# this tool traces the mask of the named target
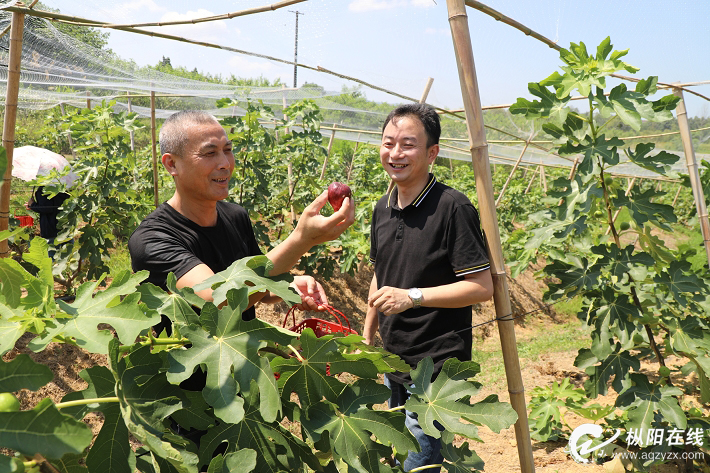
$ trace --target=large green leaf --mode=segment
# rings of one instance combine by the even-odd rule
[[[0,356],[3,355],[14,348],[16,342],[25,332],[23,325],[17,320],[10,320],[16,317],[21,317],[24,315],[24,311],[17,309],[12,309],[4,304],[0,303],[0,333],[2,333],[2,337],[0,337]]]
[[[107,289],[94,293],[101,281],[84,283],[78,290],[75,302],[71,304],[60,301],[60,306],[70,317],[58,320],[57,327],[49,329],[45,334],[32,340],[29,345],[34,351],[41,351],[56,336],[72,337],[79,346],[91,352],[105,354],[109,343],[115,336],[108,330],[100,330],[96,327],[100,324],[109,324],[115,329],[120,340],[127,344],[132,344],[140,332],[160,322],[160,316],[154,311],[145,312],[139,304],[140,294],[136,292],[136,286],[148,276],[148,271],[143,271],[135,274],[125,271],[118,274]]]
[[[366,473],[373,470],[366,467],[380,461],[383,456],[392,454],[390,449],[383,449],[383,445],[391,445],[397,452],[420,451],[416,441],[405,426],[405,417],[403,412],[376,411],[371,409],[372,403],[382,402],[389,397],[389,389],[371,380],[359,380],[352,385],[344,388],[333,404],[325,401],[311,406],[302,422],[304,429],[317,442],[322,434],[327,431],[331,445],[336,456],[343,459],[356,471]],[[372,435],[376,437],[382,446],[372,441]]]
[[[256,458],[256,466],[254,470],[260,473],[290,471],[299,471],[304,462],[315,469],[319,467],[318,461],[312,453],[311,448],[276,422],[266,422],[260,413],[258,389],[254,386],[245,400],[244,407],[245,411],[242,421],[236,424],[222,423],[211,429],[201,438],[199,456],[201,464],[208,464],[216,448],[223,443],[227,443],[225,455],[245,449],[253,450],[259,453]]]
[[[22,259],[28,262],[39,269],[37,276],[46,286],[53,288],[54,282],[52,271],[52,260],[48,255],[48,244],[46,240],[42,238],[34,238],[30,245],[30,250],[22,254]]]
[[[20,304],[21,296],[21,292],[26,280],[25,275],[28,274],[17,261],[10,258],[2,258],[0,261],[0,281],[2,284],[1,293],[5,304],[12,308],[17,308]]]
[[[632,162],[643,168],[671,178],[678,178],[677,174],[672,171],[672,165],[676,163],[680,158],[678,155],[662,151],[652,155],[650,153],[655,149],[655,144],[651,143],[639,143],[634,150],[628,148],[624,151]]]
[[[659,274],[654,277],[654,281],[658,284],[666,287],[676,301],[683,306],[686,306],[688,301],[687,294],[703,293],[707,291],[707,284],[693,273],[689,262],[685,261],[673,261],[664,273]]]
[[[134,435],[139,427],[156,436],[161,436],[164,431],[163,420],[176,411],[183,407],[183,402],[187,401],[181,389],[167,381],[165,371],[166,363],[164,353],[152,354],[148,345],[134,350],[122,358],[119,357],[119,344],[114,339],[111,343],[110,350],[111,369],[117,379],[116,394],[120,401],[121,410],[126,424]]]
[[[120,405],[112,404],[103,410],[104,423],[86,459],[86,463],[90,473],[98,472],[105,473],[119,473],[135,471],[136,461],[135,455],[129,443],[129,432],[121,415]]]
[[[458,447],[454,447],[454,435],[448,432],[442,432],[442,447],[441,452],[445,460],[443,466],[444,470],[450,473],[466,473],[477,472],[484,469],[484,462],[474,451],[470,450],[468,442],[464,442]]]
[[[247,473],[253,471],[256,466],[256,462],[257,452],[250,449],[243,449],[236,452],[229,453],[223,456],[220,454],[213,458],[208,467],[207,473],[230,473],[234,472]]]
[[[578,172],[586,174],[591,174],[595,168],[596,164],[596,158],[600,158],[603,162],[605,166],[612,166],[619,163],[619,156],[617,148],[623,146],[624,142],[618,138],[612,137],[607,139],[605,135],[602,134],[595,139],[588,135],[577,144],[567,143],[559,148],[560,155],[568,155],[583,154],[583,159],[579,165]]]
[[[634,373],[629,376],[633,384],[617,398],[616,405],[628,410],[629,421],[625,428],[643,429],[642,432],[646,432],[651,428],[656,413],[660,412],[673,428],[685,429],[687,422],[686,415],[678,403],[678,397],[682,395],[682,391],[678,387],[666,386],[655,383],[651,383],[644,374]],[[642,446],[648,445],[645,438],[641,438]]]
[[[559,283],[550,283],[548,286],[548,295],[559,297],[563,296],[572,297],[581,292],[598,288],[598,282],[601,275],[600,268],[596,265],[590,264],[587,258],[581,258],[576,255],[568,255],[569,263],[557,260],[554,261],[546,267],[546,272],[560,281]]]
[[[58,459],[67,453],[79,454],[89,445],[92,439],[92,433],[90,428],[82,422],[77,421],[70,416],[60,413],[50,399],[45,398],[31,410],[15,412],[0,412],[0,446],[12,449],[31,457],[38,453],[48,458]]]
[[[84,399],[93,399],[113,397],[116,396],[115,391],[116,381],[112,372],[107,368],[103,366],[93,366],[80,372],[79,375],[88,384],[87,388],[82,391],[78,391],[69,393],[62,398],[62,402],[74,401]],[[99,411],[103,412],[107,409],[116,407],[108,403],[93,403],[83,405],[63,408],[62,412],[73,416],[78,420],[83,419],[88,412]]]
[[[171,382],[178,383],[188,378],[201,363],[207,368],[207,381],[203,393],[207,402],[215,408],[215,414],[227,422],[238,423],[243,415],[242,400],[236,393],[248,392],[251,380],[255,380],[261,395],[260,408],[263,416],[269,423],[275,419],[281,407],[278,388],[268,359],[259,355],[259,350],[267,345],[266,339],[287,346],[295,335],[258,319],[247,321],[242,320],[242,312],[248,304],[248,292],[245,287],[238,290],[232,290],[227,294],[228,305],[219,310],[211,302],[204,305],[200,319],[202,327],[191,325],[182,329],[182,334],[190,340],[192,347],[182,351],[173,350],[169,352],[170,367],[167,376]]]
[[[446,360],[435,381],[431,381],[433,373],[433,361],[428,357],[419,362],[416,369],[411,372],[412,384],[408,389],[412,394],[405,404],[406,409],[417,414],[424,433],[436,438],[440,437],[440,432],[435,425],[435,420],[446,430],[473,439],[478,439],[476,424],[483,424],[497,432],[502,428],[507,428],[517,420],[517,415],[509,404],[497,402],[494,398],[486,398],[482,403],[470,404],[470,397],[476,395],[480,389],[480,384],[467,380],[480,371],[477,363],[469,361],[463,362],[453,358]],[[463,418],[470,423],[461,423]]]
[[[612,198],[612,204],[616,207],[627,207],[631,214],[631,218],[640,226],[649,221],[656,223],[663,228],[670,229],[666,222],[675,222],[676,218],[672,206],[653,202],[651,199],[665,194],[657,192],[653,189],[648,189],[642,193],[636,186],[628,196],[621,193]]]
[[[312,329],[306,328],[301,334],[299,342],[292,345],[299,350],[298,357],[277,358],[272,361],[272,369],[280,374],[278,384],[287,399],[293,391],[298,394],[302,406],[305,410],[311,405],[319,402],[324,398],[332,402],[341,394],[345,385],[333,375],[343,372],[348,372],[362,378],[376,379],[378,372],[377,367],[372,360],[372,353],[364,353],[344,355],[339,350],[338,342],[341,338],[329,334],[318,339]]]
[[[243,258],[234,262],[226,269],[216,274],[199,284],[194,286],[193,290],[198,291],[209,288],[213,288],[213,299],[215,304],[219,305],[226,300],[228,291],[232,289],[240,289],[248,286],[249,294],[259,292],[268,291],[290,304],[300,303],[300,299],[294,291],[289,288],[289,281],[272,279],[265,275],[273,268],[273,264],[265,255],[256,256]]]
[[[586,367],[585,372],[591,377],[585,383],[584,387],[590,398],[594,398],[598,396],[607,394],[607,384],[612,375],[614,378],[612,385],[618,394],[629,384],[629,378],[631,370],[636,371],[640,369],[640,360],[627,351],[620,351],[620,344],[617,344],[616,351],[603,360],[600,365]]]
[[[188,287],[180,289],[176,288],[176,279],[174,274],[170,273],[167,277],[167,284],[168,292],[164,291],[155,285],[146,283],[141,285],[138,290],[141,294],[141,301],[144,302],[149,309],[157,310],[159,314],[167,316],[174,324],[182,325],[199,324],[199,317],[193,307],[203,308],[205,300],[194,294],[194,290]]]
[[[13,392],[22,389],[27,389],[35,391],[45,385],[53,379],[54,375],[48,366],[42,364],[36,363],[26,354],[19,354],[14,359],[9,362],[0,361],[0,392]]]

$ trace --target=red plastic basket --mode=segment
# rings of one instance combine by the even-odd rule
[[[297,333],[302,333],[305,328],[311,328],[315,333],[316,337],[321,337],[328,334],[337,333],[344,333],[345,335],[356,334],[358,333],[351,328],[349,321],[343,313],[331,306],[325,306],[328,313],[334,317],[339,322],[335,323],[317,318],[307,318],[296,325],[295,314],[295,306],[289,309],[281,326],[285,327],[288,320],[289,316],[293,316],[293,326],[288,329]],[[344,319],[348,327],[343,326],[342,319]]]
[[[34,226],[34,219],[32,216],[22,215],[16,215],[15,218],[20,221],[20,226],[23,227],[29,227]]]

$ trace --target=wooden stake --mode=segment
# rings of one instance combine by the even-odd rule
[[[709,265],[710,265],[710,226],[704,194],[698,171],[698,166],[696,160],[685,107],[682,90],[676,88],[673,93],[681,99],[678,104],[676,110],[676,114],[683,143],[687,166],[696,206],[697,213],[699,218],[705,247]]]
[[[334,141],[335,136],[337,124],[334,123],[332,132],[327,149],[327,153],[325,157],[320,176],[319,180],[323,180],[324,178],[332,148]]]
[[[86,98],[87,96],[86,102],[88,111],[89,110],[91,110],[91,94],[89,90],[87,90],[86,93]]]
[[[360,139],[361,135],[359,133],[355,144],[355,145],[352,158],[348,168],[347,175],[347,183],[349,183],[351,179],[351,175],[357,151],[360,143]]]
[[[479,93],[467,16],[463,0],[447,0],[448,12],[462,92],[474,171],[480,216],[487,243],[494,289],[494,300],[511,405],[518,415],[515,428],[519,459],[522,473],[533,473],[534,468],[524,391],[515,337],[514,324],[507,284],[507,277],[501,245],[496,213],[493,187]]]
[[[157,209],[159,205],[159,194],[157,156],[156,124],[156,118],[155,93],[151,91],[150,105],[151,107],[151,137],[152,151],[154,190],[154,203]]]
[[[135,152],[135,137],[134,132],[132,129],[129,133],[130,141],[130,149]],[[127,98],[127,109],[129,113],[132,113],[132,104],[130,94]],[[151,96],[151,98],[155,97],[154,91]]]
[[[548,190],[548,189],[544,164],[543,166],[541,163],[540,168],[541,178],[541,182],[543,189],[544,193],[547,194]]]
[[[538,165],[533,173],[533,174],[525,191],[524,194],[525,195],[528,193],[531,187],[541,166],[542,165]]]
[[[8,72],[2,142],[7,154],[7,166],[3,178],[3,184],[0,190],[0,231],[8,230],[9,226],[9,209],[10,205],[12,169],[15,135],[15,129],[19,90],[22,52],[22,45],[25,15],[21,13],[13,13],[11,23]],[[0,243],[0,258],[9,257],[9,250],[8,239],[3,239]]]
[[[426,85],[422,95],[419,101],[419,103],[426,103],[426,101],[434,80],[433,78],[429,77]]]
[[[680,193],[684,186],[680,185],[679,186],[673,201],[672,206],[675,207],[677,201]]]
[[[76,155],[75,151],[73,147],[73,141],[71,133],[70,129],[69,131],[68,129],[67,134],[68,142],[69,144],[73,159],[76,159]],[[66,116],[64,104],[60,102],[60,109],[62,116]]]
[[[529,139],[526,143],[521,153],[520,154],[518,159],[514,165],[512,170],[502,188],[495,203],[496,207],[499,205],[500,201],[505,193],[506,190],[524,155],[529,145],[530,138],[531,140],[533,136],[532,134]]]

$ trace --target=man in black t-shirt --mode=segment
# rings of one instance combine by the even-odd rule
[[[426,104],[403,105],[392,111],[385,121],[380,152],[382,166],[395,184],[394,188],[377,203],[372,217],[370,262],[374,264],[375,272],[371,284],[364,330],[365,343],[372,343],[378,328],[385,348],[401,357],[412,367],[425,357],[432,357],[436,376],[445,360],[454,357],[464,361],[471,359],[472,337],[471,328],[472,304],[487,300],[494,294],[487,253],[476,210],[465,195],[437,181],[427,170],[439,153],[440,122],[436,111]],[[440,440],[424,434],[414,413],[407,411],[405,423],[420,444],[421,452],[410,452],[403,466],[405,471],[426,465],[440,464],[442,460]],[[408,373],[392,373],[385,376],[385,381],[392,391],[389,408],[404,405],[409,395],[404,383],[412,383]],[[439,472],[440,468],[428,468],[427,473]]]
[[[229,183],[235,164],[232,146],[224,129],[214,117],[202,111],[181,111],[169,117],[162,126],[159,137],[163,165],[173,177],[175,184],[175,194],[142,221],[129,240],[133,271],[147,269],[150,273],[148,281],[165,288],[167,275],[172,272],[176,275],[178,288],[195,286],[243,257],[261,254],[246,210],[236,204],[221,202],[228,197]],[[289,271],[302,255],[314,245],[337,238],[354,220],[354,206],[348,198],[340,210],[329,217],[320,216],[320,211],[327,201],[327,190],[305,209],[292,233],[281,243],[266,255],[274,265],[269,275],[277,275]],[[312,310],[324,310],[327,299],[321,286],[311,276],[295,276],[293,286],[302,298],[301,308]],[[249,310],[244,313],[245,318],[254,318],[253,305],[257,302],[276,302],[276,298],[267,293],[257,293],[249,297]],[[212,300],[212,290],[208,288],[197,292],[203,299]]]

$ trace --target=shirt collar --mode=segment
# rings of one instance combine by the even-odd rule
[[[417,197],[413,202],[409,204],[418,207],[420,203],[421,203],[437,181],[435,177],[432,173],[429,173],[429,179],[426,185]],[[390,192],[388,198],[387,209],[392,205],[394,207],[397,201],[398,192],[397,191],[397,186],[395,185]]]

